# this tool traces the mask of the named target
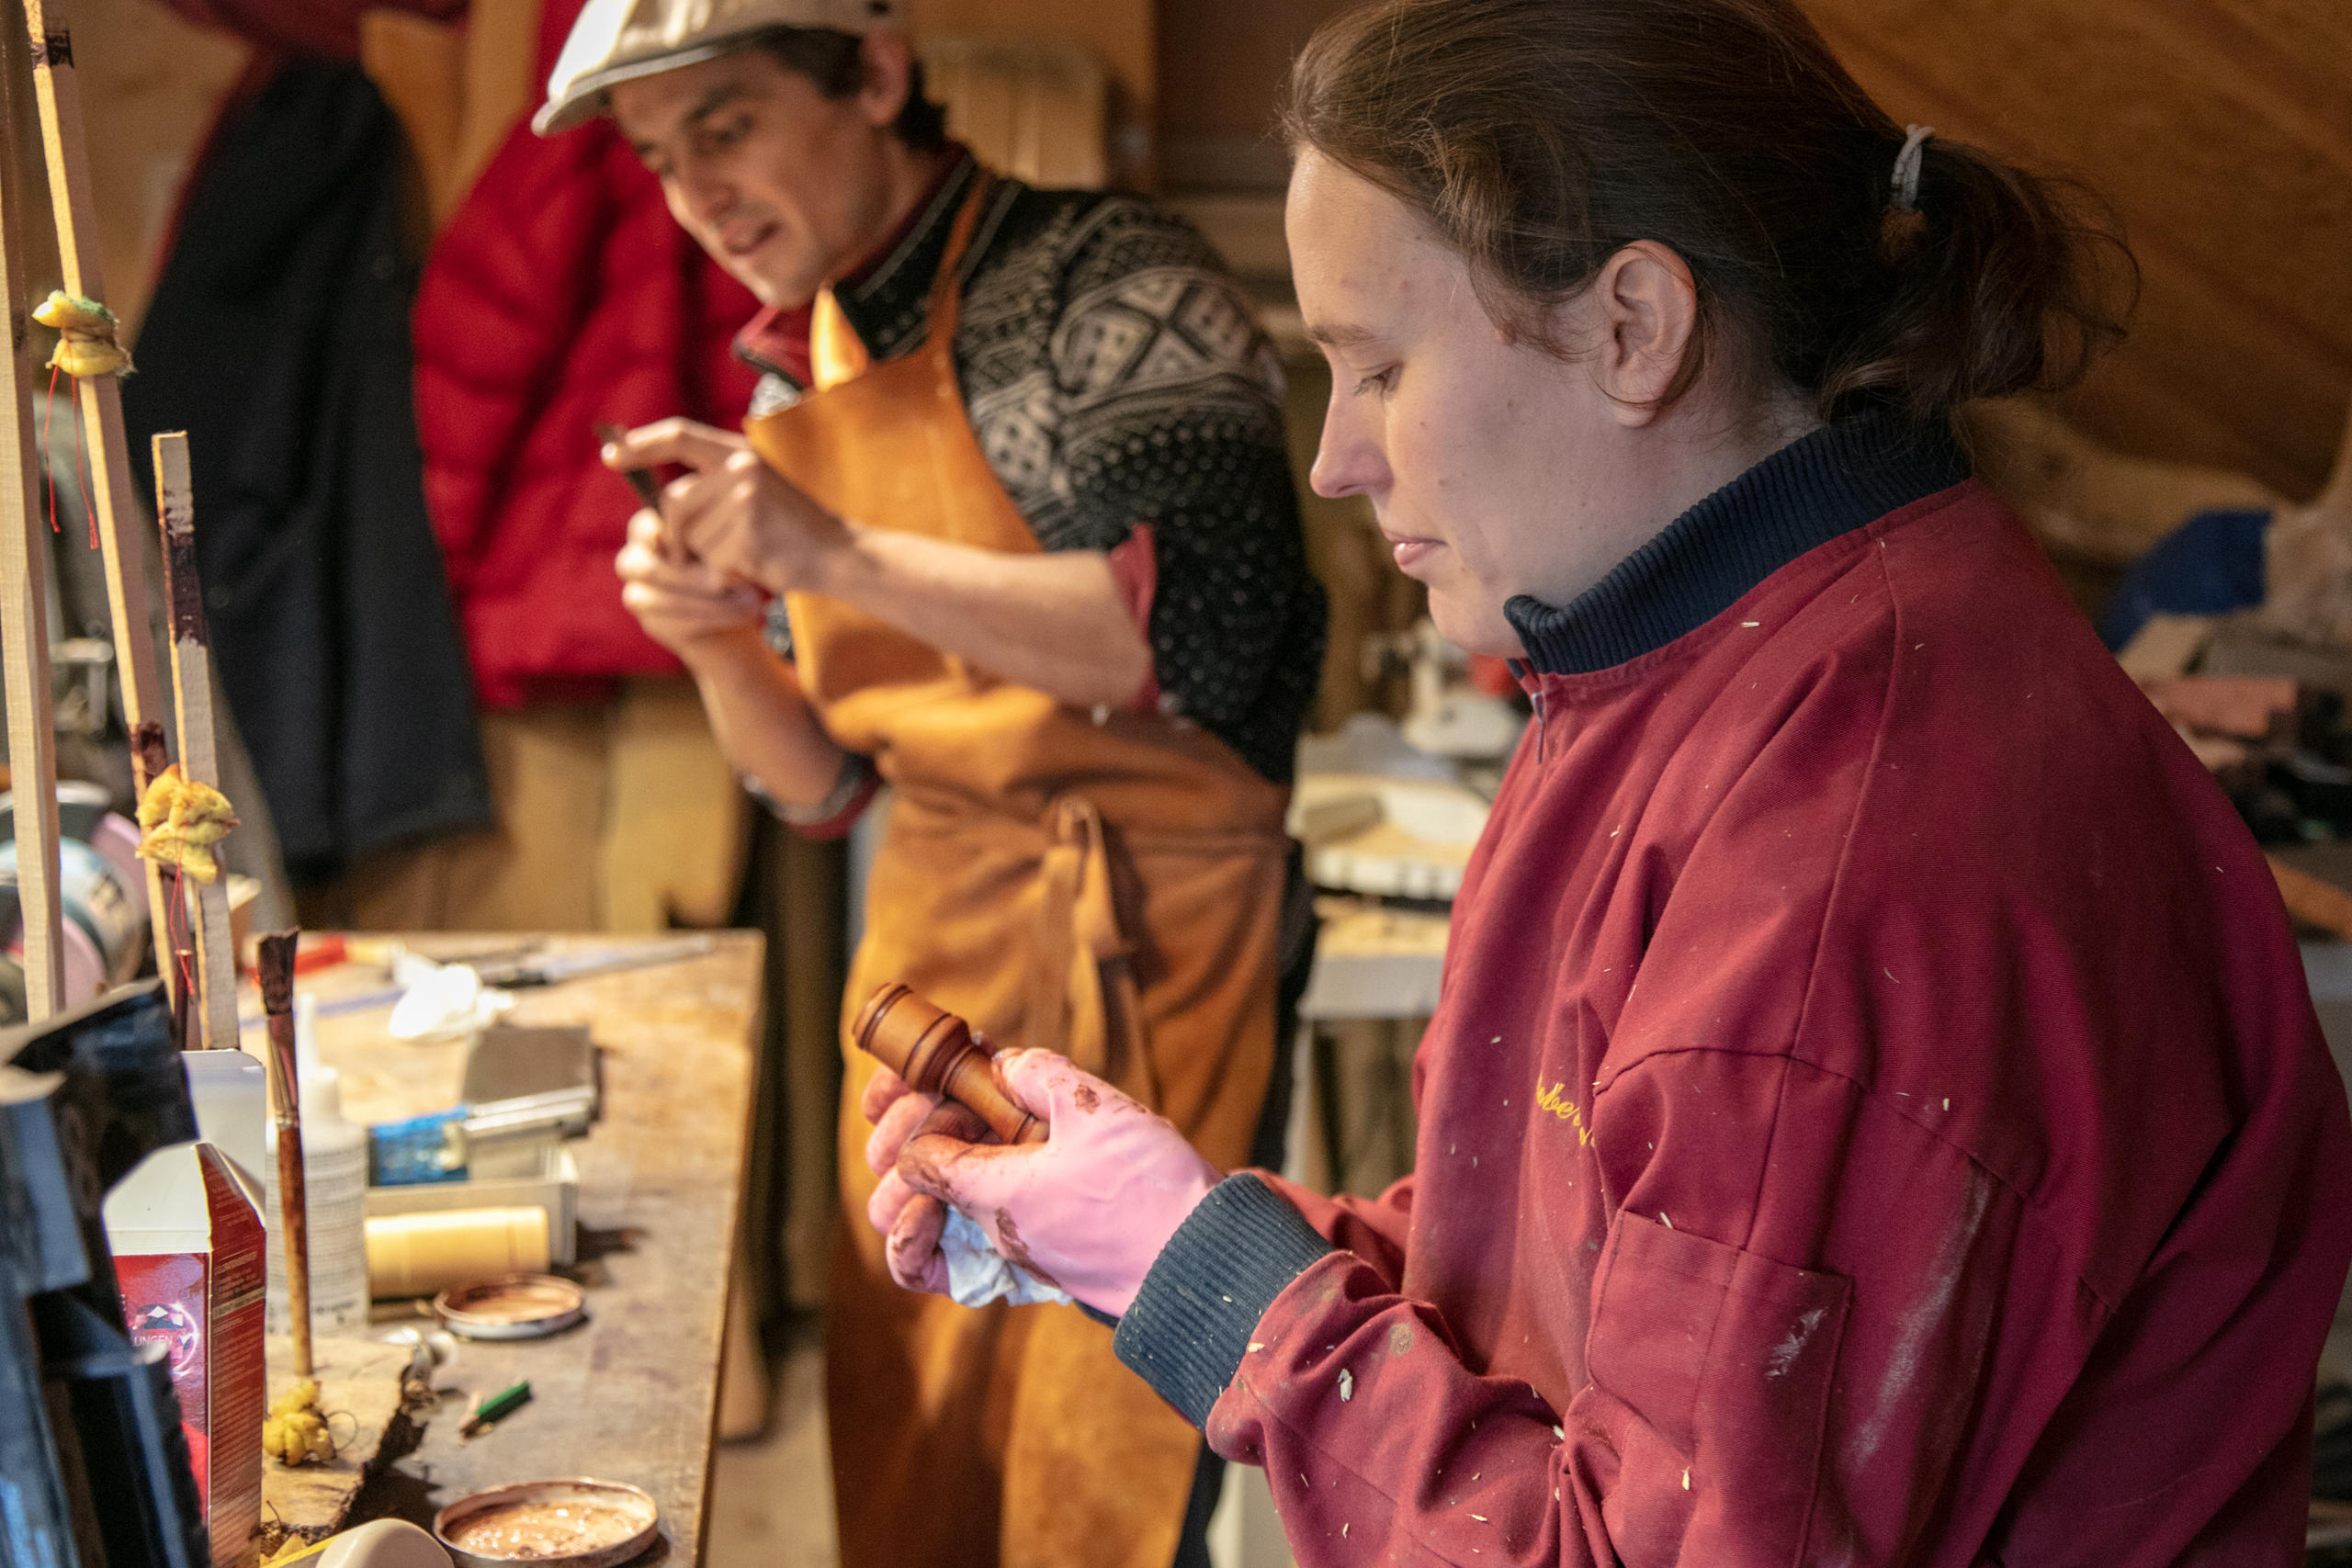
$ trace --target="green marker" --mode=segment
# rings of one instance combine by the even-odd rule
[[[533,1392],[527,1380],[524,1380],[483,1400],[461,1423],[460,1435],[469,1438],[477,1434],[482,1427],[502,1418],[531,1399]]]

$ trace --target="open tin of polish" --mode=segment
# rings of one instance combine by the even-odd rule
[[[658,1508],[649,1493],[631,1485],[588,1479],[562,1479],[515,1483],[467,1495],[440,1510],[435,1517],[434,1535],[461,1568],[505,1568],[519,1562],[559,1568],[613,1568],[642,1553],[658,1535]]]
[[[551,1275],[513,1274],[451,1286],[434,1298],[435,1316],[454,1334],[469,1339],[523,1339],[548,1337],[577,1324],[586,1316],[584,1294],[577,1285]]]

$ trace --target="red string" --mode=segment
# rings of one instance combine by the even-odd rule
[[[173,954],[173,962],[179,976],[179,994],[192,1009],[195,982],[191,947],[187,938],[187,920],[184,869],[175,864],[171,869],[167,932]]]

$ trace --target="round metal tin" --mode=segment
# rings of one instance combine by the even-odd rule
[[[469,1494],[443,1507],[435,1517],[434,1535],[461,1568],[509,1568],[525,1562],[544,1568],[613,1568],[644,1552],[658,1534],[659,1510],[651,1496],[637,1486],[582,1478],[519,1483]]]
[[[433,1302],[435,1313],[452,1333],[471,1339],[521,1339],[547,1337],[573,1325],[586,1315],[584,1294],[576,1284],[550,1275],[514,1274],[462,1283],[441,1292]]]

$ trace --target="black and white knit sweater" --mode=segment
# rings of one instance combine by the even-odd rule
[[[989,198],[961,265],[963,299],[954,348],[961,388],[981,449],[1044,548],[1111,550],[1140,525],[1151,525],[1158,578],[1148,628],[1163,711],[1208,728],[1270,780],[1289,781],[1295,739],[1317,682],[1325,636],[1325,596],[1307,567],[1282,425],[1280,362],[1247,300],[1207,243],[1181,220],[1136,197],[1040,189],[1004,180]],[[957,210],[979,171],[967,155],[941,186],[895,249],[837,299],[844,316],[875,360],[897,357],[921,344],[928,301]],[[763,373],[752,412],[788,406],[803,390],[787,371],[746,347],[739,352]]]

